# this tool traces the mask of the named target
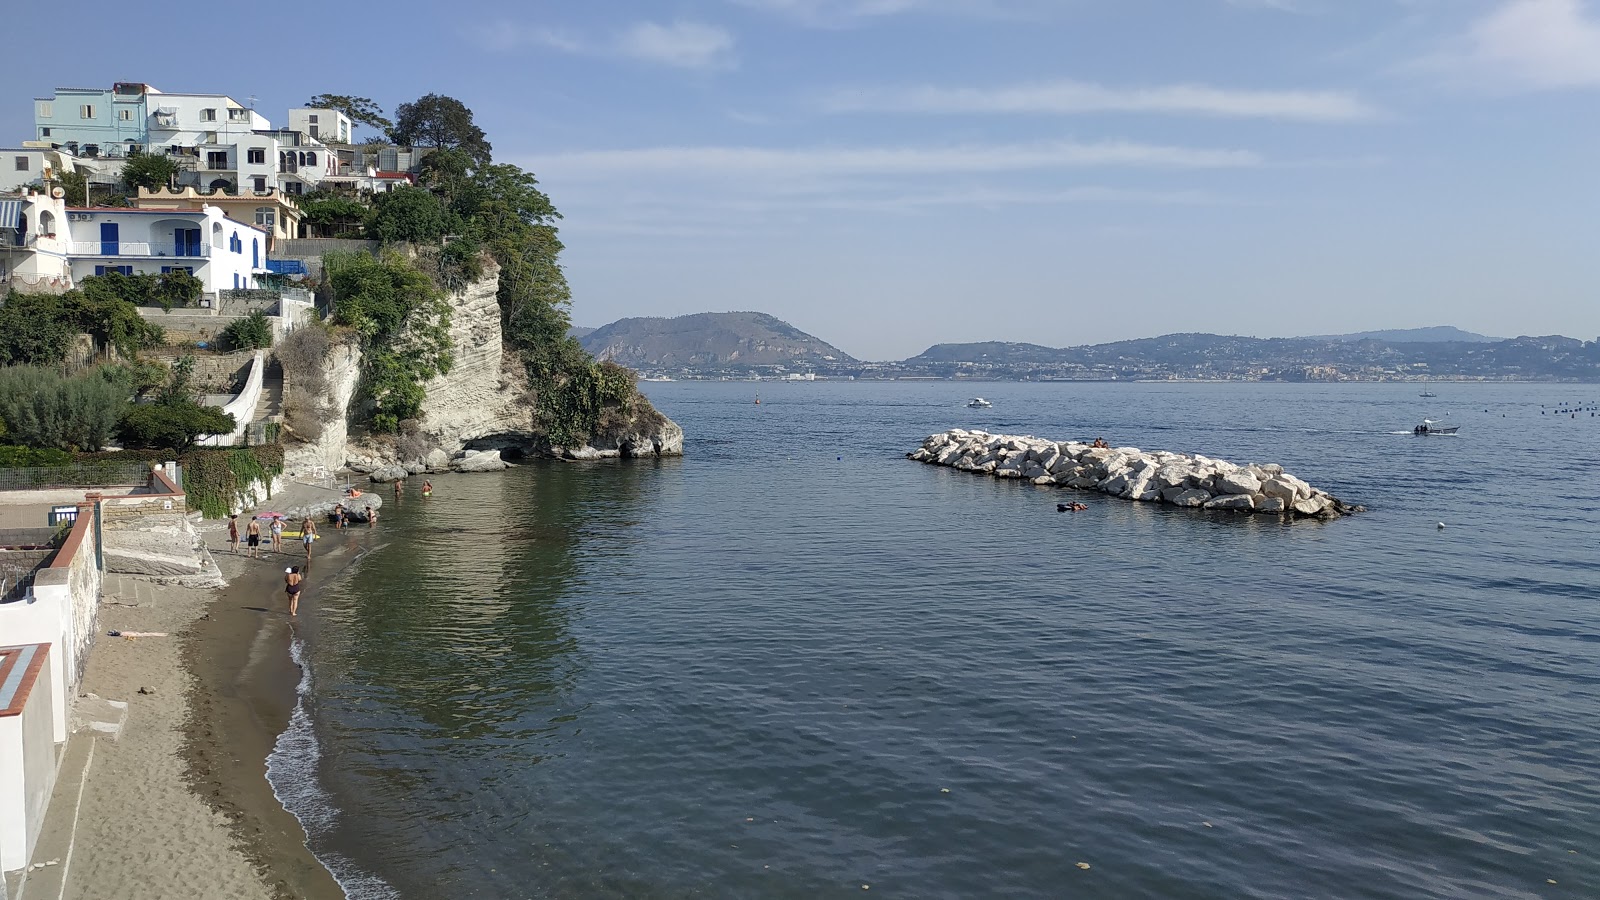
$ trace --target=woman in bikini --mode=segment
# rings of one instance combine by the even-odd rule
[[[302,582],[303,578],[300,566],[294,566],[287,570],[285,576],[287,594],[289,606],[289,617],[296,617],[298,601],[303,587]]]

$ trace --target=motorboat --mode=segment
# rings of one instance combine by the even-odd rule
[[[1423,398],[1434,398],[1438,396],[1435,393],[1430,391],[1425,390],[1420,392],[1419,396]]]
[[[1425,418],[1422,423],[1414,427],[1413,431],[1414,435],[1455,435],[1458,431],[1460,426],[1438,423]]]
[[[994,404],[981,397],[975,397],[968,401],[966,406],[970,408],[990,408]]]

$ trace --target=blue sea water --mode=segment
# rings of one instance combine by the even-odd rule
[[[885,897],[1338,898],[1591,897],[1600,895],[1600,418],[1552,414],[1558,406],[1598,406],[1596,386],[1446,384],[1427,400],[1407,385],[984,384],[928,383],[761,384],[719,383],[647,384],[653,400],[688,432],[684,459],[583,464],[536,462],[501,475],[446,476],[388,509],[354,573],[312,598],[299,652],[309,668],[294,757],[315,761],[296,796],[316,848],[360,896],[441,897]],[[922,466],[903,458],[929,434],[956,426],[1275,463],[1369,512],[1329,523],[1161,508]],[[1456,438],[1410,435],[1424,415],[1463,425]],[[1067,495],[1087,501],[1088,512],[1056,513]],[[995,403],[983,411],[962,405],[976,391]]]

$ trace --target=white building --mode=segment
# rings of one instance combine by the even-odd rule
[[[350,118],[338,110],[318,108],[289,109],[289,129],[306,135],[312,139],[325,144],[349,144],[354,126]]]
[[[0,199],[0,280],[24,289],[69,288],[88,276],[117,271],[127,274],[159,274],[182,268],[201,280],[208,295],[223,290],[259,287],[258,277],[266,274],[267,230],[230,219],[217,207],[205,206],[197,210],[149,210],[110,208],[67,208],[63,199],[42,193],[30,193]]]

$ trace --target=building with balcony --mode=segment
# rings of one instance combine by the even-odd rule
[[[274,248],[279,240],[301,237],[301,211],[283,191],[273,188],[261,191],[252,190],[230,193],[223,191],[203,191],[190,187],[152,190],[140,188],[134,205],[141,210],[201,210],[208,206],[217,207],[231,220],[250,223],[268,233],[268,251]]]
[[[219,206],[205,205],[196,210],[173,209],[69,208],[61,198],[37,192],[0,198],[0,279],[21,290],[67,289],[89,276],[115,271],[125,274],[158,274],[182,269],[200,278],[205,292],[259,287],[259,277],[267,273],[265,265],[269,231],[229,218]]]

